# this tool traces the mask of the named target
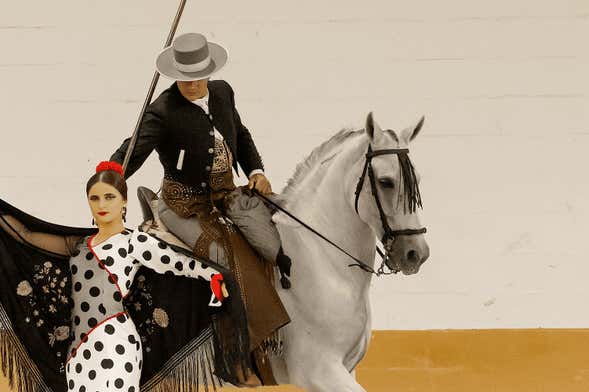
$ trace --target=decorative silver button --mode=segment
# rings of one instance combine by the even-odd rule
[[[212,154],[214,151],[214,149],[213,148],[209,148],[208,151],[208,153]]]
[[[204,182],[202,182],[201,185],[203,188],[207,188],[206,187],[207,184]]]
[[[212,120],[213,118],[212,114],[209,114],[209,119]]]
[[[214,136],[214,131],[210,131],[209,134],[209,135]]]
[[[206,171],[210,171],[211,170],[211,166],[208,166],[208,164],[205,168]]]

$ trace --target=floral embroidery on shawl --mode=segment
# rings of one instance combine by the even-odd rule
[[[136,278],[135,290],[131,291],[125,302],[125,306],[132,308],[132,312],[136,327],[141,337],[142,344],[145,352],[149,353],[151,350],[149,337],[160,329],[167,328],[170,322],[168,314],[163,308],[155,308],[151,291],[151,285],[146,283],[146,279],[144,275],[138,275]]]
[[[22,298],[23,303],[26,313],[25,321],[39,329],[42,336],[46,336],[47,341],[60,361],[60,368],[63,373],[63,364],[70,341],[71,329],[69,316],[71,307],[71,301],[70,297],[71,283],[66,272],[61,270],[58,266],[51,261],[45,261],[34,266],[34,274],[32,278],[32,283],[27,280],[20,281],[15,290],[18,296]]]

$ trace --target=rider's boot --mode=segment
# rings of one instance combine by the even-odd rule
[[[291,288],[291,283],[287,276],[290,277],[292,264],[290,257],[284,254],[282,246],[281,246],[276,257],[276,265],[278,266],[281,277],[280,280],[282,288],[287,289]]]

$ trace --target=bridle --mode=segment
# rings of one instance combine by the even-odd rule
[[[358,202],[367,172],[370,180],[371,188],[384,230],[382,241],[386,252],[392,248],[395,238],[400,235],[414,235],[426,233],[426,228],[416,229],[407,229],[393,230],[391,229],[379,198],[374,174],[371,161],[373,157],[388,154],[395,154],[399,159],[402,174],[406,188],[413,186],[416,191],[410,201],[405,200],[409,205],[409,211],[414,212],[417,206],[421,207],[421,200],[414,176],[414,169],[408,157],[409,149],[385,149],[373,151],[369,145],[363,170],[356,187],[355,196],[355,209],[358,214]],[[270,199],[260,193],[254,188],[252,192],[284,213],[318,236],[344,253],[354,260],[358,264],[348,264],[349,268],[355,266],[376,276],[387,275],[400,272],[398,270],[389,268],[390,272],[385,270],[386,262],[388,261],[388,257],[377,245],[376,250],[382,259],[379,268],[376,270],[372,267],[351,254],[282,207]]]
[[[355,210],[359,215],[358,208],[359,198],[367,173],[370,182],[371,190],[373,196],[377,207],[384,233],[381,241],[386,251],[391,249],[397,236],[404,235],[416,235],[426,233],[426,228],[414,229],[403,229],[393,230],[390,226],[379,196],[375,177],[372,165],[372,158],[382,155],[393,154],[397,155],[400,165],[400,169],[403,177],[405,189],[407,194],[407,187],[413,187],[416,191],[408,201],[406,196],[404,208],[409,204],[409,211],[414,212],[417,206],[422,207],[420,194],[415,181],[415,176],[413,167],[408,157],[409,148],[372,150],[370,143],[368,149],[365,155],[365,161],[362,173],[357,184],[355,194]],[[385,267],[388,256],[377,247],[377,250],[382,259],[381,264],[377,271],[364,263],[353,264],[349,266],[356,266],[366,271],[379,275],[394,273],[400,272],[392,268],[390,272],[385,272]]]

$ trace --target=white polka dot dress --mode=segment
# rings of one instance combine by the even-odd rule
[[[66,376],[69,391],[84,392],[105,392],[112,391],[139,392],[139,388],[142,364],[142,350],[140,337],[134,323],[125,310],[122,301],[128,293],[136,273],[142,264],[160,273],[168,273],[211,281],[212,276],[218,272],[194,259],[171,249],[163,242],[152,236],[137,230],[133,232],[125,231],[94,247],[90,246],[92,237],[88,238],[77,250],[70,260],[70,265],[72,276],[72,297],[73,301],[72,322],[74,338],[70,347],[70,356],[66,363]],[[212,295],[210,306],[219,306],[220,302]]]

